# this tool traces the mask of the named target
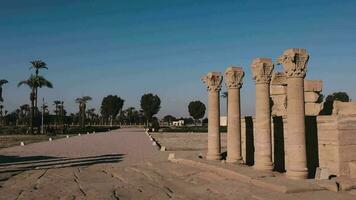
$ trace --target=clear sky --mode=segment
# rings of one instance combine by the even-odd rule
[[[77,106],[74,102],[74,98],[85,95],[93,96],[93,101],[87,106],[98,108],[103,97],[109,94],[117,94],[126,100],[125,107],[132,106],[139,108],[139,100],[142,94],[151,92],[160,95],[162,102],[162,108],[159,115],[171,114],[177,116],[188,116],[187,105],[192,100],[200,100],[206,103],[207,91],[200,78],[209,71],[223,71],[230,65],[242,66],[246,72],[242,94],[242,111],[244,115],[254,113],[255,92],[250,70],[251,61],[256,57],[270,57],[275,60],[287,48],[306,48],[310,54],[308,79],[322,79],[324,83],[324,94],[336,91],[347,91],[354,100],[356,93],[356,0],[296,0],[264,1],[242,0],[238,1],[222,0],[53,0],[0,0],[0,78],[10,80],[4,88],[5,108],[10,111],[29,101],[29,88],[17,88],[17,82],[29,77],[29,61],[36,59],[42,59],[48,64],[49,70],[40,72],[54,83],[54,89],[40,89],[39,97],[45,96],[48,102],[58,99],[64,100],[68,112],[77,112]],[[222,114],[225,113],[225,105],[222,99]]]

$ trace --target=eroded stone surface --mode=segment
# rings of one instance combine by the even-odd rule
[[[256,58],[251,65],[253,75],[256,85],[256,125],[254,138],[255,150],[255,161],[254,168],[261,170],[273,170],[272,155],[272,147],[271,128],[270,95],[270,83],[274,66],[271,58]]]
[[[333,108],[333,115],[355,115],[356,113],[356,102],[348,102],[334,101]]]
[[[209,118],[208,126],[208,130],[209,134],[208,139],[208,148],[207,159],[212,160],[217,160],[221,159],[221,152],[220,129],[220,95],[221,85],[223,78],[222,74],[219,72],[211,72],[202,78],[203,83],[205,83],[208,89],[208,120]],[[230,83],[233,84],[238,84],[236,83]]]
[[[240,67],[229,67],[225,72],[225,82],[228,92],[228,123],[227,138],[228,136],[227,143],[227,156],[226,160],[231,163],[238,162],[242,161],[241,150],[241,120],[240,122],[241,115],[240,106],[241,108],[240,101],[240,89],[243,84],[244,70]]]

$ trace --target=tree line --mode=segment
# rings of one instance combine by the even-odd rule
[[[41,60],[35,60],[30,62],[30,74],[28,78],[18,82],[17,87],[26,86],[30,89],[29,96],[29,104],[22,105],[17,109],[9,114],[7,110],[4,111],[3,86],[9,82],[4,79],[0,80],[0,125],[10,125],[25,126],[29,127],[29,132],[33,134],[40,132],[40,128],[45,126],[63,130],[65,126],[75,125],[83,128],[88,125],[109,125],[111,126],[119,124],[144,124],[147,126],[159,126],[159,120],[155,115],[161,110],[161,101],[159,97],[151,93],[145,94],[141,97],[140,104],[141,109],[137,110],[133,106],[123,110],[125,100],[116,95],[109,95],[103,98],[101,104],[100,110],[97,114],[95,108],[91,108],[87,109],[87,103],[93,99],[89,96],[76,97],[75,101],[78,105],[78,112],[74,113],[68,114],[65,108],[65,102],[58,100],[52,101],[55,108],[52,113],[48,110],[48,105],[42,102],[42,106],[38,106],[38,99],[39,89],[44,88],[53,88],[53,84],[40,73],[43,70],[48,70],[47,64]],[[189,115],[193,118],[184,118],[186,124],[196,124],[205,116],[206,108],[204,104],[200,101],[191,101],[188,106]],[[336,100],[346,102],[351,101],[346,92],[336,92],[325,97],[324,108],[320,114],[325,115],[331,115],[333,103]],[[177,119],[171,115],[166,115],[162,121],[171,123]],[[225,92],[221,96],[227,99],[229,93]],[[207,122],[207,117],[202,121]],[[322,96],[320,102],[324,101]]]

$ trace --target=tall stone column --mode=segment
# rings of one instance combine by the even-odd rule
[[[304,93],[304,80],[307,70],[307,63],[309,59],[309,55],[305,49],[293,48],[285,51],[282,56],[278,58],[278,62],[284,66],[284,70],[287,77],[287,117],[288,121],[287,126],[287,140],[286,147],[288,156],[287,157],[287,164],[286,168],[288,177],[295,179],[303,179],[307,178],[308,172],[307,165],[307,161],[305,131],[305,116]]]
[[[220,129],[220,95],[221,85],[223,78],[222,74],[219,72],[211,72],[202,78],[202,80],[206,85],[208,89],[209,94],[208,101],[208,147],[207,160],[221,160],[221,152]]]
[[[252,69],[253,78],[256,84],[256,120],[254,140],[255,152],[255,161],[254,168],[260,170],[273,170],[272,155],[272,148],[271,125],[271,119],[270,96],[270,83],[274,66],[270,58],[256,58],[252,63],[251,67]]]
[[[225,83],[228,90],[228,116],[227,139],[227,157],[226,161],[231,163],[238,162],[242,162],[241,149],[241,122],[240,99],[240,89],[242,86],[242,80],[244,76],[244,70],[240,67],[229,67],[225,73]]]

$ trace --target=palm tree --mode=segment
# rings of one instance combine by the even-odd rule
[[[95,108],[90,108],[92,109],[88,109],[86,112],[88,116],[87,116],[90,120],[91,125],[92,124],[94,120],[95,114]]]
[[[0,102],[3,102],[2,91],[2,86],[8,83],[8,81],[4,79],[3,79],[1,80],[0,81]]]
[[[0,105],[0,125],[4,124],[3,123],[3,110],[4,106],[2,105]]]
[[[86,109],[86,103],[91,100],[93,99],[89,96],[82,96],[84,97],[80,97],[75,100],[75,102],[79,104],[79,113],[80,123],[80,127],[83,128],[85,127]]]
[[[35,69],[35,76],[38,77],[39,75],[39,70],[42,69],[49,69],[46,66],[47,64],[41,60],[36,60],[29,62],[33,65],[29,68],[31,69]],[[35,107],[37,107],[38,103],[37,104],[38,96],[38,87],[36,87],[35,90]]]
[[[53,87],[52,83],[41,76],[36,76],[32,75],[26,80],[21,81],[18,83],[18,87],[20,87],[22,85],[26,85],[31,89],[30,98],[31,103],[30,116],[30,122],[31,134],[33,134],[33,124],[35,108],[35,102],[36,92],[36,88],[40,88],[44,87],[53,88]]]
[[[57,125],[59,121],[59,115],[60,109],[61,101],[57,100],[55,100],[53,105],[55,105],[55,109],[54,113],[55,111],[56,121],[55,119],[56,125]]]
[[[28,117],[30,110],[30,106],[27,104],[23,104],[25,105],[20,106],[20,117],[21,115],[20,120],[22,123],[22,125],[26,124],[25,123],[23,123],[27,121],[23,119],[26,119]]]

